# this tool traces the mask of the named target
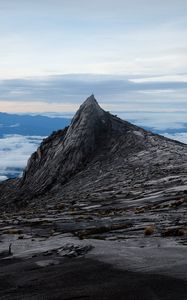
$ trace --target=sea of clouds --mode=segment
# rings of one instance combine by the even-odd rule
[[[21,176],[23,170],[26,166],[29,158],[32,153],[36,151],[41,142],[45,137],[40,135],[35,136],[31,135],[7,134],[1,136],[0,141],[0,181],[5,180],[9,178]],[[120,112],[112,111],[113,113],[118,115],[119,117],[144,128],[163,135],[169,138],[174,139],[187,144],[187,132],[186,113],[175,113],[177,112],[171,113],[131,112]],[[66,114],[59,115],[58,113],[58,117],[66,117]],[[70,113],[71,118],[74,113]],[[38,134],[40,134],[40,131],[38,127]],[[51,117],[57,116],[52,114]],[[3,131],[3,126],[0,130]]]
[[[11,135],[5,135],[4,137],[0,139],[0,181],[7,179],[9,177],[20,176],[27,163],[28,159],[32,153],[36,150],[38,146],[44,137],[40,136],[33,136]]]

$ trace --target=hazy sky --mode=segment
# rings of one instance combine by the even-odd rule
[[[161,110],[162,111],[187,109],[186,99],[187,81],[187,0],[91,0],[0,0],[0,111],[67,111],[74,110],[90,93],[95,93],[99,100],[111,109],[122,110],[136,110],[142,108],[147,111]]]
[[[0,0],[0,112],[30,112],[62,115],[66,112],[74,112],[85,98],[94,93],[99,102],[105,109],[116,113],[121,117],[142,126],[153,128],[170,137],[187,142],[187,0],[40,0]],[[39,140],[35,137],[13,136],[1,138],[0,157],[0,180],[5,178],[10,167],[15,167],[23,168],[29,155],[33,152]],[[3,126],[0,119],[0,128],[3,132]]]

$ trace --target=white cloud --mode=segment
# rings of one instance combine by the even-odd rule
[[[163,134],[164,136],[169,138],[172,139],[179,141],[183,143],[187,144],[187,134],[186,132],[183,132],[179,133],[171,134],[165,133]]]
[[[184,133],[184,130],[187,118],[186,113],[180,112],[182,113],[163,113],[147,112],[139,110],[140,111],[134,112],[136,111],[128,112],[115,112],[116,115],[117,113],[119,117],[125,120],[128,120],[132,122],[141,127],[147,127],[152,128],[157,131],[163,131],[167,132],[169,130],[179,130]]]
[[[6,179],[6,175],[10,174],[16,174],[26,166],[27,162],[27,161],[30,156],[37,148],[43,138],[44,137],[38,136],[31,136],[11,135],[7,135],[0,139],[0,180]]]
[[[20,126],[20,124],[18,123],[14,124],[13,124],[8,127],[12,128],[15,128]]]
[[[6,176],[1,176],[0,174],[0,181],[4,181],[5,180],[9,178]]]
[[[173,75],[157,76],[151,77],[139,78],[135,78],[129,80],[136,83],[156,82],[187,82],[187,74],[180,75],[176,74],[177,75]]]
[[[88,1],[84,0],[52,1],[43,0],[31,1],[18,1],[6,0],[11,8],[2,11],[0,18],[0,28],[1,38],[0,43],[1,69],[0,78],[15,78],[28,76],[67,73],[114,73],[118,74],[135,73],[148,74],[161,73],[165,74],[186,71],[186,51],[180,52],[187,47],[186,32],[186,12],[187,6],[186,1],[179,0],[180,4],[176,1],[166,0],[162,1],[138,0],[128,1],[116,0]]]

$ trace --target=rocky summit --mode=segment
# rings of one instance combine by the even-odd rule
[[[187,232],[187,145],[152,133],[123,120],[103,110],[92,95],[82,104],[72,120],[70,126],[52,133],[31,156],[21,178],[11,179],[0,183],[0,258],[1,280],[0,297],[7,299],[120,299],[125,299],[156,300],[185,300],[187,295],[186,256]]]
[[[32,154],[21,178],[3,182],[0,187],[1,210],[24,209],[32,209],[36,211],[42,209],[63,207],[63,214],[73,213],[75,219],[81,216],[88,217],[94,224],[94,218],[98,219],[104,228],[108,222],[112,228],[125,227],[125,232],[134,228],[138,233],[138,228],[144,226],[141,219],[154,225],[154,232],[161,231],[166,227],[170,226],[174,227],[173,234],[184,235],[180,230],[184,230],[186,235],[185,219],[187,192],[187,145],[181,143],[150,132],[120,119],[101,108],[92,94],[80,107],[72,120],[70,126],[53,133],[48,138],[44,139],[37,151]],[[81,229],[81,223],[76,227]],[[179,231],[175,232],[175,226]]]

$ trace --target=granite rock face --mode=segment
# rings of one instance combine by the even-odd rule
[[[74,202],[80,207],[93,206],[93,211],[96,206],[114,209],[152,204],[172,198],[173,201],[178,199],[180,195],[185,195],[187,188],[187,145],[166,138],[152,133],[123,120],[103,110],[92,95],[80,106],[69,127],[55,132],[46,139],[42,143],[35,153],[31,156],[21,179],[4,181],[0,186],[1,207],[24,204],[37,206],[44,205],[56,205],[60,203],[69,205]]]
[[[42,193],[54,186],[58,183],[63,184],[72,176],[84,168],[87,162],[90,161],[98,147],[99,147],[103,137],[109,126],[109,119],[108,114],[101,109],[93,96],[87,99],[77,112],[74,117],[69,128],[56,132],[46,139],[38,149],[37,152],[32,155],[29,161],[23,177],[21,181],[21,187],[24,189],[30,189],[33,194]]]
[[[0,256],[2,295],[8,299],[29,298],[39,296],[46,299],[54,299],[54,295],[60,299],[80,299],[85,298],[102,299],[124,299],[124,294],[129,299],[135,298],[142,299],[186,299],[186,273],[187,259],[186,255],[187,233],[187,145],[151,133],[120,119],[101,109],[94,97],[93,95],[83,103],[73,119],[69,127],[55,132],[45,140],[31,157],[22,177],[17,179],[4,181],[0,185]],[[91,297],[89,286],[101,289]],[[104,263],[113,265],[112,273],[108,266],[104,275],[103,272]],[[8,249],[12,244],[12,250],[11,261]],[[132,285],[132,271],[136,279]],[[119,269],[128,271],[128,274],[122,273]],[[78,279],[82,278],[83,289]],[[95,268],[101,262],[101,269]],[[119,278],[116,282],[116,271]],[[107,278],[107,286],[103,278]],[[105,294],[106,286],[109,292]],[[72,286],[72,277],[75,282]]]

